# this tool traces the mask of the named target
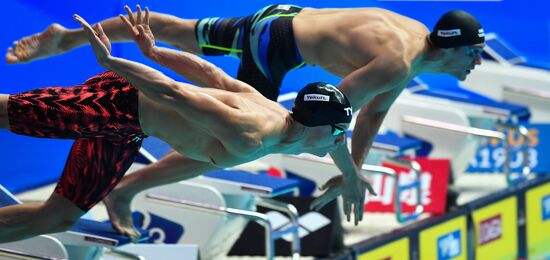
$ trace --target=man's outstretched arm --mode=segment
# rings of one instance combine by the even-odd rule
[[[88,39],[85,32],[82,28],[76,29],[68,29],[58,24],[52,24],[42,32],[26,37],[14,42],[13,46],[9,48],[6,54],[6,62],[10,64],[29,62],[38,59],[48,57],[66,52],[89,43]],[[197,20],[187,19],[182,19],[174,16],[161,13],[151,13],[150,18],[150,26],[157,36],[158,40],[185,51],[198,54],[202,54],[195,37],[194,28]],[[107,36],[114,42],[123,42],[132,41],[132,35],[127,31],[126,27],[118,17],[114,17],[99,22],[102,26]],[[131,10],[126,6],[126,11],[131,15]]]
[[[233,78],[227,74],[221,69],[215,65],[193,54],[161,47],[154,47],[150,54],[146,56],[157,63],[172,70],[192,82],[200,86],[205,87],[221,89],[233,92],[252,92],[257,93],[258,91],[251,86],[244,82]]]
[[[319,209],[339,195],[343,195],[344,211],[349,220],[352,213],[352,206],[356,224],[362,219],[366,188],[374,195],[372,188],[368,182],[359,174],[363,161],[369,150],[385,116],[390,107],[401,91],[408,74],[406,67],[401,64],[388,64],[387,60],[392,60],[388,59],[373,60],[365,66],[357,70],[344,79],[339,86],[348,97],[354,108],[361,108],[355,124],[352,140],[352,154],[350,155],[346,146],[341,146],[330,154],[335,163],[342,172],[342,176],[336,176],[326,184],[327,191],[312,204],[312,208]]]
[[[372,100],[368,105],[364,106],[357,116],[352,138],[352,158],[357,165],[361,165],[371,149],[375,136],[376,136],[391,105],[399,95],[402,89],[397,89],[379,95]]]
[[[142,52],[145,56],[163,66],[168,68],[194,83],[200,86],[221,89],[234,92],[257,92],[254,88],[247,84],[231,77],[222,70],[213,64],[193,54],[189,53],[156,46],[155,41],[155,37],[149,25],[150,14],[147,6],[144,14],[139,8],[135,17],[130,11],[128,17],[120,15],[121,19],[124,23]]]
[[[86,32],[97,60],[100,65],[105,68],[113,71],[127,80],[130,84],[156,103],[162,104],[172,109],[184,118],[191,121],[196,122],[197,127],[201,127],[206,130],[227,129],[232,127],[229,119],[239,117],[237,110],[224,104],[223,102],[207,94],[198,87],[180,82],[177,82],[161,73],[161,72],[143,64],[116,57],[110,56],[110,42],[102,30],[101,25],[97,24],[93,28],[80,16],[74,15],[75,20],[81,23]]]

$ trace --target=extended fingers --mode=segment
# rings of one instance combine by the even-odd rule
[[[96,23],[93,27],[97,36],[98,37],[100,41],[109,53],[110,53],[111,49],[111,43],[109,39],[105,33],[100,23]]]
[[[364,184],[366,188],[369,192],[369,194],[376,196],[377,196],[377,194],[374,190],[368,179],[364,176],[360,174],[358,176],[359,178]]]
[[[361,208],[359,216],[359,221],[362,221],[363,219],[364,214],[365,210],[365,204],[362,204],[360,208]]]
[[[93,28],[98,36],[105,36],[105,34],[102,27],[100,23],[95,23],[97,24],[94,24]]]
[[[143,25],[138,25],[137,28],[138,30],[140,35],[145,35],[145,27],[144,29]]]
[[[73,17],[74,19],[82,25],[83,25],[83,26],[87,24],[87,23],[82,17],[77,14],[74,14]]]
[[[149,10],[147,6],[145,8],[145,17],[144,24],[148,26],[149,24]]]
[[[344,209],[344,214],[346,215],[348,223],[351,219],[351,216],[352,202],[348,200],[350,199],[344,198],[343,197],[344,206],[343,211]]]
[[[355,225],[359,224],[359,222],[361,219],[361,211],[363,211],[363,207],[361,207],[362,205],[358,203],[356,203],[353,208],[355,212],[354,211],[355,219]]]
[[[370,183],[366,183],[366,189],[368,190],[369,194],[373,195],[374,196],[378,196],[377,194]]]
[[[364,209],[364,204],[362,203],[357,203],[354,205],[355,225],[358,225],[358,222],[362,220]]]
[[[88,22],[83,19],[83,18],[76,14],[73,15],[73,16],[75,20],[81,24],[85,31],[88,35],[90,37],[94,37],[96,36],[95,32],[92,27],[88,24]]]
[[[125,16],[121,14],[119,16],[126,26],[129,32],[135,37],[138,35],[136,31],[135,31],[133,26],[130,20]]]
[[[97,24],[93,27],[85,20],[81,17],[75,13],[74,19],[81,24],[84,30],[88,37],[94,51],[94,52],[99,51],[101,52],[101,55],[106,55],[102,52],[110,52],[110,43],[107,38],[103,31],[101,25]]]
[[[128,19],[131,25],[132,25],[136,24],[134,17],[134,16],[131,9],[127,5],[123,8],[126,10],[128,17]]]
[[[142,14],[140,5],[136,5],[137,13],[136,25],[137,24],[141,24],[142,20]]]

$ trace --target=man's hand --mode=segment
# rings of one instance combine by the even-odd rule
[[[128,14],[128,17],[119,14],[119,16],[127,27],[128,30],[133,37],[136,43],[142,52],[146,57],[150,57],[151,54],[155,46],[155,39],[153,34],[149,26],[149,10],[147,6],[145,9],[145,16],[143,17],[141,8],[138,4],[136,7],[137,11],[136,18],[129,7],[125,5],[125,9]]]
[[[97,60],[103,67],[108,66],[108,61],[112,58],[110,54],[111,48],[111,43],[105,34],[99,22],[92,27],[88,22],[81,17],[75,13],[74,19],[81,24],[88,37]]]
[[[376,195],[376,194],[368,181],[362,176],[358,174],[354,174],[347,177],[343,175],[339,175],[332,178],[319,189],[327,191],[311,203],[310,208],[317,211],[336,198],[337,196],[342,195],[343,201],[343,209],[348,221],[351,221],[351,213],[353,207],[355,226],[363,218],[365,198],[365,190],[369,189],[369,194]]]

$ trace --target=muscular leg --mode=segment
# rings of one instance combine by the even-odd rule
[[[33,203],[17,205],[0,208],[0,243],[9,242],[23,239],[42,234],[61,232],[70,228],[84,213],[70,201],[54,192],[49,199],[44,204]]]
[[[116,74],[108,72],[93,77],[84,84],[68,89],[57,87],[38,89],[10,96],[10,127],[13,132],[37,137],[62,138],[76,138],[70,153],[62,176],[51,199],[44,205],[24,205],[6,208],[0,211],[0,236],[3,241],[23,238],[53,230],[60,231],[69,227],[68,221],[83,214],[100,201],[113,189],[137,156],[143,136],[138,119],[138,93],[132,88],[127,87],[128,83]],[[30,223],[32,218],[35,222],[40,215],[48,216],[43,219],[50,229],[42,229]],[[70,219],[60,218],[61,222],[55,222],[55,211],[65,214],[66,210]],[[71,103],[57,101],[68,99],[76,101]],[[72,214],[74,208],[78,209],[78,214]],[[98,132],[104,137],[95,137]],[[4,226],[14,226],[10,229],[5,229]],[[82,93],[94,93],[86,96]],[[44,125],[39,122],[50,122]],[[92,138],[84,138],[88,135]]]
[[[58,232],[63,231],[71,227],[77,219],[85,213],[67,199],[55,193],[50,196],[47,202],[39,204],[37,203],[17,205],[0,208],[0,243],[24,239],[30,237],[41,234]],[[9,127],[7,108],[8,95],[0,95],[0,128],[5,129]]]
[[[58,54],[66,52],[89,43],[88,39],[83,30],[83,29],[70,30],[58,24],[52,24],[42,32],[29,36],[25,37],[18,41],[14,42],[13,46],[8,49],[6,56],[7,63],[17,63],[28,62],[36,59],[49,57]],[[173,16],[165,14],[152,12],[150,15],[150,26],[157,40],[192,53],[201,54],[195,36],[194,29],[196,20],[183,19]],[[121,42],[133,40],[126,27],[118,17],[113,17],[100,22],[106,34],[112,42]]]
[[[8,95],[0,94],[0,129],[5,129],[9,128],[8,112],[7,109]]]
[[[207,163],[189,159],[175,152],[171,152],[157,162],[153,163],[129,175],[126,175],[117,186],[103,201],[107,208],[111,222],[115,230],[132,238],[136,239],[139,235],[133,224],[131,213],[130,204],[133,197],[140,192],[150,188],[183,180],[192,178],[213,170],[218,169],[213,164]]]

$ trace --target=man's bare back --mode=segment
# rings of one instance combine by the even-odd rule
[[[211,128],[203,127],[199,124],[182,116],[172,109],[153,101],[144,95],[140,95],[140,121],[146,134],[159,137],[184,156],[200,161],[211,162],[220,167],[229,167],[261,157],[271,152],[280,152],[277,147],[272,147],[271,144],[278,143],[285,137],[280,135],[282,129],[287,128],[285,124],[288,111],[274,102],[266,102],[265,98],[259,93],[236,93],[223,90],[194,87],[187,85],[180,87],[192,88],[196,91],[212,97],[228,108],[234,110],[231,118],[226,118],[225,122],[218,122],[220,125]]]
[[[400,58],[409,62],[424,47],[425,37],[430,31],[422,24],[417,21],[390,11],[378,8],[320,9],[305,8],[293,19],[293,27],[298,48],[307,64],[317,65],[331,73],[343,78],[359,68],[363,67],[378,56],[384,56]]]

